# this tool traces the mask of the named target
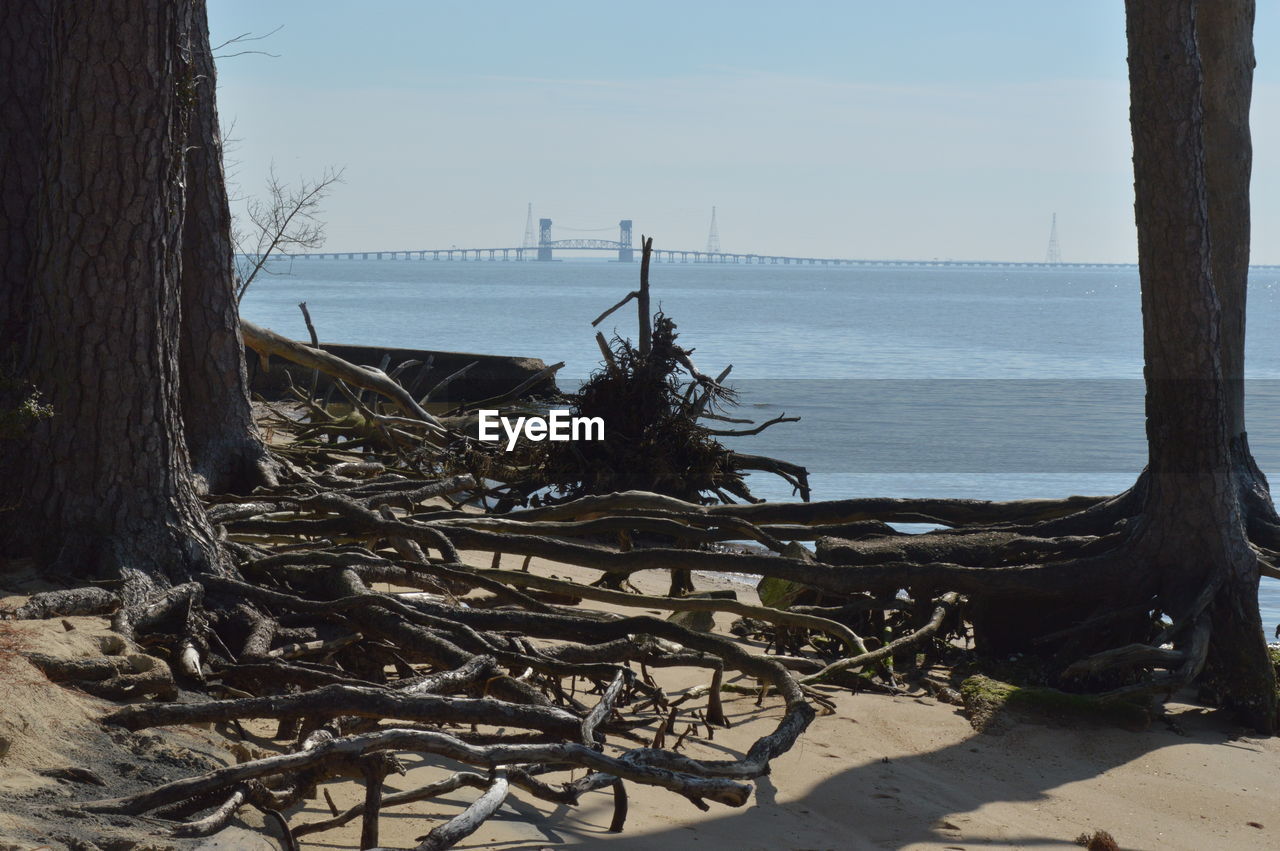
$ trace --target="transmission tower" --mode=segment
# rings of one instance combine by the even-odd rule
[[[532,205],[530,201],[528,207],[527,218],[523,243],[524,248],[536,247],[537,243],[534,227],[534,222],[532,214]]]
[[[716,218],[716,208],[713,206],[709,233],[707,243],[706,253],[720,253],[721,249]]]
[[[1046,263],[1051,264],[1056,264],[1061,263],[1061,255],[1059,246],[1056,222],[1056,214],[1054,212],[1051,223],[1051,228],[1046,255]]]

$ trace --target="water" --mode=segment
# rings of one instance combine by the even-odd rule
[[[1146,458],[1142,414],[1140,305],[1137,269],[1036,269],[994,270],[655,264],[651,274],[654,305],[672,316],[701,371],[716,374],[728,363],[744,406],[733,414],[760,421],[784,412],[803,417],[801,424],[776,426],[756,437],[730,441],[746,450],[807,465],[817,500],[867,496],[923,496],[1010,499],[1119,492],[1132,483]],[[638,266],[582,260],[557,263],[299,260],[272,264],[277,273],[254,282],[241,308],[247,318],[291,336],[307,338],[298,303],[306,300],[322,341],[532,356],[567,363],[561,377],[584,378],[600,361],[590,321],[636,286]],[[1262,470],[1280,476],[1280,306],[1280,273],[1256,271],[1250,282],[1248,350],[1249,438]],[[1280,583],[1265,579],[1260,602],[1268,629],[1280,620]],[[630,304],[606,319],[600,330],[634,336],[635,310]],[[753,476],[752,491],[771,499],[792,498],[782,480]]]

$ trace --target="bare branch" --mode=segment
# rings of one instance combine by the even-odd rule
[[[215,59],[231,58],[248,54],[255,54],[278,58],[280,54],[275,54],[259,50],[243,50],[228,54],[219,54],[218,51],[230,46],[265,40],[279,32],[284,28],[282,23],[274,29],[260,36],[255,36],[248,32],[233,37],[211,48]]]
[[[344,169],[329,167],[316,179],[301,178],[295,187],[280,181],[273,163],[267,181],[267,198],[250,198],[246,210],[250,225],[247,236],[237,229],[235,236],[237,254],[247,263],[237,288],[237,301],[242,300],[245,293],[260,272],[270,273],[265,264],[276,253],[285,255],[322,246],[325,239],[325,225],[320,219],[321,205],[334,185],[343,182]]]

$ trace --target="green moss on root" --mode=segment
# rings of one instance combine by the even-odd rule
[[[1095,696],[1069,693],[1042,686],[1015,686],[980,674],[965,679],[960,688],[966,715],[976,730],[983,731],[1011,712],[1030,717],[1073,723],[1092,723],[1134,730],[1147,729],[1151,719],[1148,700],[1105,700]]]

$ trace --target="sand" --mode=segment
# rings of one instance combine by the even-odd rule
[[[1211,710],[1183,703],[1169,706],[1178,732],[1162,724],[1142,732],[1010,721],[1001,732],[976,733],[957,708],[925,696],[857,694],[831,689],[837,712],[818,718],[794,749],[773,762],[773,774],[756,781],[753,799],[740,810],[715,805],[705,814],[682,798],[661,790],[629,784],[630,807],[626,830],[620,835],[606,833],[613,811],[612,792],[591,793],[576,809],[549,805],[518,793],[461,848],[530,849],[578,845],[619,849],[870,849],[1075,848],[1078,835],[1103,828],[1126,849],[1254,849],[1280,846],[1280,821],[1275,802],[1280,790],[1280,739],[1252,739]],[[783,712],[776,698],[757,708],[752,697],[725,700],[732,727],[688,746],[688,755],[722,759],[745,751],[758,737],[771,731]],[[406,847],[479,793],[468,789],[433,804],[414,804],[384,818],[380,840],[386,845]],[[347,849],[358,842],[358,821],[344,828],[306,837],[303,848]],[[409,789],[445,775],[445,768],[417,765],[404,777],[389,778],[388,789]],[[340,809],[359,803],[363,795],[358,783],[333,783],[329,790]],[[534,561],[532,570],[571,579],[594,579],[594,572]],[[665,673],[664,684],[675,690],[707,681],[700,672]],[[736,587],[744,600],[756,601],[749,588],[714,577],[696,577],[699,588]],[[300,822],[328,817],[327,805],[318,799],[293,817]],[[664,576],[639,576],[641,591],[662,591]],[[722,632],[732,618],[717,616],[717,629]]]
[[[754,797],[740,810],[714,805],[706,814],[674,794],[629,783],[630,812],[624,834],[606,833],[613,810],[611,791],[589,794],[576,809],[549,805],[516,792],[493,818],[459,848],[530,849],[580,845],[620,849],[876,849],[1073,848],[1080,833],[1104,828],[1126,849],[1251,849],[1280,847],[1280,817],[1275,811],[1280,788],[1280,739],[1257,739],[1232,726],[1220,713],[1188,704],[1171,704],[1172,727],[1160,724],[1141,732],[1099,728],[1072,728],[1025,720],[1004,724],[999,732],[976,733],[957,708],[922,695],[891,696],[830,691],[837,712],[818,718],[796,748],[774,761],[772,775],[756,780]],[[37,770],[66,760],[66,753],[50,740],[71,737],[107,705],[47,684],[9,691],[0,726],[32,730],[0,764],[0,791],[50,783]],[[725,700],[732,727],[717,733],[713,742],[692,741],[685,752],[714,759],[740,753],[777,723],[782,708],[775,698],[757,707],[752,697]],[[467,789],[438,800],[384,812],[380,839],[385,846],[407,847],[479,793]],[[75,656],[94,653],[101,619],[76,619],[76,631],[59,636],[50,624],[41,650]],[[413,788],[449,773],[450,766],[409,756],[407,775],[388,778],[388,791]],[[346,849],[357,847],[359,820],[342,828],[305,837],[302,848]],[[359,802],[363,795],[359,782],[341,780],[326,787],[341,809]],[[704,672],[683,669],[664,673],[663,685],[674,691],[708,681]],[[321,797],[290,813],[291,825],[328,817],[328,807]],[[533,570],[569,578],[588,578],[591,572],[535,562]],[[639,578],[642,590],[661,590],[665,579],[657,575]],[[0,838],[21,825],[0,815]],[[698,577],[700,587],[726,584],[724,580]],[[717,617],[718,631],[731,619]]]

